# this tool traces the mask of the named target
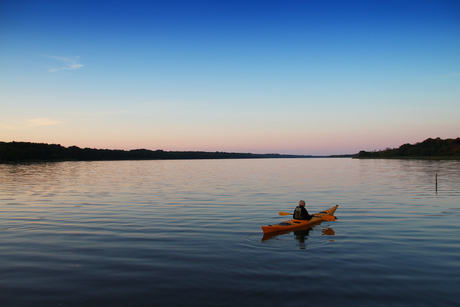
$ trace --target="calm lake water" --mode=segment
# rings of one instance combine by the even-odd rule
[[[291,159],[75,162],[0,165],[0,306],[302,306],[313,304],[330,306],[460,306],[460,161],[382,160],[325,159]],[[281,222],[288,218],[277,215],[279,211],[292,211],[300,199],[304,199],[311,214],[339,204],[335,222],[325,222],[312,228],[265,238],[259,226]],[[435,174],[439,176],[437,192],[435,186]]]

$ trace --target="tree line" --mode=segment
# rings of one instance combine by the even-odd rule
[[[0,162],[44,161],[93,161],[116,160],[158,160],[181,159],[239,159],[262,158],[305,158],[314,156],[296,155],[270,154],[236,153],[220,152],[186,151],[172,151],[137,149],[127,151],[123,150],[96,149],[92,148],[82,148],[75,146],[65,147],[58,144],[35,143],[29,142],[0,142]]]
[[[428,138],[422,142],[413,144],[404,144],[397,148],[388,148],[384,150],[370,152],[366,151],[360,151],[358,154],[358,158],[403,158],[401,157],[410,158],[460,158],[460,138],[452,139],[445,139],[435,138],[437,139]]]

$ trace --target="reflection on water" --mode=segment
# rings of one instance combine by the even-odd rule
[[[323,235],[327,235],[331,236],[335,235],[335,231],[331,228],[325,228],[327,229],[323,229],[322,232]]]
[[[306,247],[305,241],[307,237],[312,229],[311,228],[307,229],[295,230],[294,233],[295,238],[299,243],[299,248],[301,249],[305,249]]]
[[[460,266],[460,161],[313,159],[262,159],[254,160],[144,161],[40,163],[0,165],[0,306],[231,306],[235,305],[300,306],[308,296],[308,304],[322,304],[333,288],[335,305],[372,306],[406,305],[408,301],[415,306],[458,306],[460,302],[457,296]],[[309,212],[316,212],[340,204],[336,214],[339,220],[284,233],[263,235],[260,226],[278,223],[287,218],[278,216],[279,211],[292,212],[300,199],[306,199]],[[315,276],[315,282],[305,287],[305,276]],[[439,175],[437,194],[435,188],[435,173]]]
[[[294,235],[294,239],[298,242],[299,245],[298,245],[300,249],[305,249],[307,246],[306,242],[307,238],[312,230],[319,227],[320,224],[316,224],[315,226],[308,226],[304,228],[288,231],[283,231],[272,233],[267,233],[263,235],[262,242],[269,240],[275,239],[279,236],[287,235],[291,233],[295,234]],[[329,227],[321,230],[322,234],[322,235],[326,235],[331,236],[335,235],[335,231],[331,228]],[[333,242],[333,240],[329,240],[329,242]]]
[[[302,228],[300,228],[293,230],[278,231],[276,232],[263,233],[262,242],[274,239],[278,238],[276,237],[287,235],[293,233],[295,237],[296,240],[300,243],[305,243],[305,239],[309,234],[311,230],[320,228],[321,223],[318,223],[314,225],[309,225]],[[331,236],[335,235],[335,231],[332,228],[328,227],[329,228],[321,229],[322,235],[327,235]]]

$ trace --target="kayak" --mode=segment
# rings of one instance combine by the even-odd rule
[[[261,226],[264,233],[268,233],[289,230],[299,228],[306,226],[320,223],[327,220],[331,220],[328,218],[333,215],[338,207],[338,204],[336,206],[318,213],[312,214],[315,216],[310,220],[301,220],[293,219],[280,223],[272,225],[265,226]],[[325,218],[325,216],[329,216]]]

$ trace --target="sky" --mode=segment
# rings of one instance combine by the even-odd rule
[[[303,1],[248,0],[244,1],[116,1],[47,1],[0,0],[0,141],[24,141],[94,148],[209,151],[324,155],[356,153],[361,150],[379,150],[422,141],[428,138],[460,138],[460,1],[427,0]]]

